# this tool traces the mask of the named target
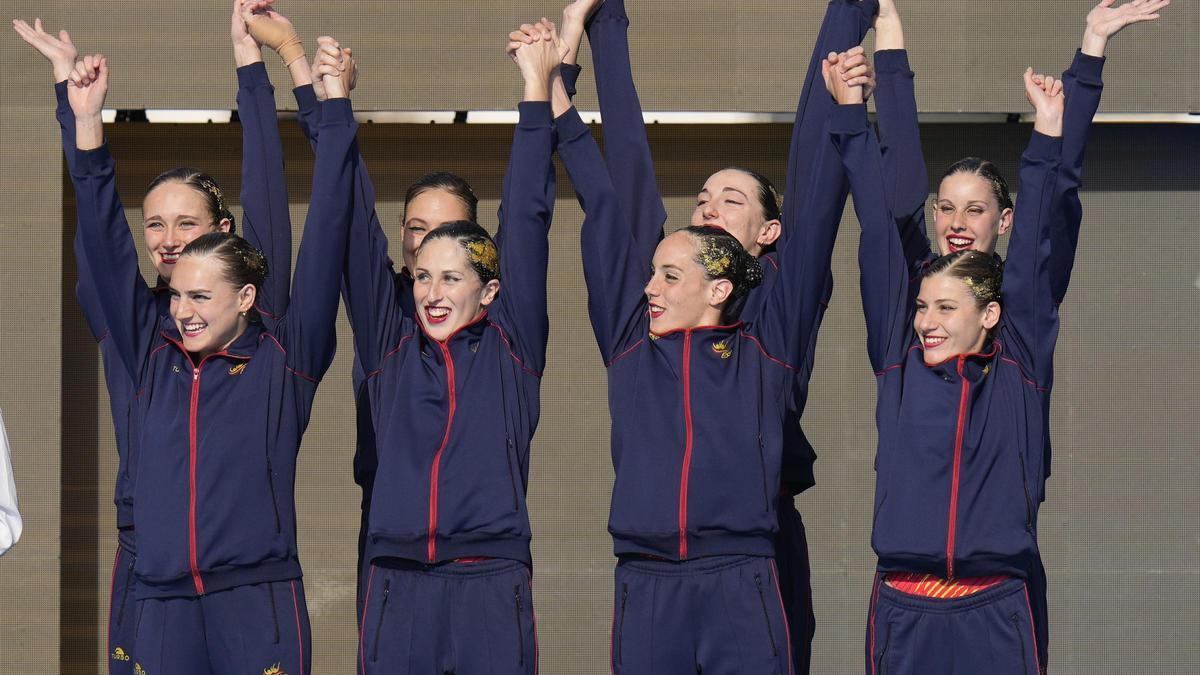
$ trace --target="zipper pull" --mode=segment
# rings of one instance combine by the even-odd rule
[[[194,368],[193,371],[193,379],[194,381],[199,379],[200,373],[200,369],[198,368]]]

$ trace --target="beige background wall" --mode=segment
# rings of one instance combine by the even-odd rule
[[[1200,259],[1200,130],[1195,126],[1101,126],[1089,150],[1083,241],[1060,341],[1054,410],[1055,468],[1040,526],[1051,580],[1052,673],[1200,673],[1200,502],[1192,496],[1200,468],[1200,422],[1196,418]],[[111,494],[116,456],[98,357],[73,301],[72,200],[64,180],[47,66],[11,34],[0,40],[2,107],[0,295],[0,400],[9,428],[27,534],[0,565],[0,669],[13,673],[104,672],[104,629],[114,538]],[[610,481],[603,376],[586,318],[577,239],[581,216],[561,170],[550,279],[552,336],[531,480],[542,673],[606,673],[612,557],[605,527]],[[806,426],[820,454],[817,487],[797,499],[810,529],[818,620],[815,673],[858,673],[871,559],[868,543],[874,392],[865,359],[855,257],[857,226],[848,210],[835,259],[837,290],[822,333]],[[517,93],[517,80],[494,40],[518,20],[558,10],[551,4],[520,2],[360,2],[338,17],[312,3],[288,2],[310,44],[322,22],[362,56],[364,79],[355,104],[358,109],[509,109]],[[635,66],[647,110],[790,110],[823,3],[696,2],[629,3],[635,19]],[[233,107],[234,83],[223,2],[20,2],[5,3],[11,14],[71,28],[78,43],[108,50],[114,61],[113,107]],[[957,3],[974,18],[952,22],[943,3],[920,2],[906,11],[923,110],[1022,111],[1018,90],[996,82],[1028,63],[1066,66],[1088,2]],[[320,391],[302,453],[297,494],[317,674],[351,672],[355,637],[352,589],[358,493],[350,478],[349,333],[342,322],[339,355]],[[359,133],[379,193],[381,221],[395,234],[404,186],[426,169],[449,168],[469,177],[482,197],[481,220],[492,228],[510,127],[369,125]],[[1103,111],[1200,111],[1196,2],[1179,1],[1153,33],[1122,35],[1113,46]],[[787,126],[653,127],[651,136],[673,228],[686,218],[694,190],[708,172],[731,162],[755,166],[782,184]],[[141,190],[157,171],[186,162],[213,172],[232,196],[239,184],[240,130],[237,125],[181,126],[122,124],[109,127],[131,221],[138,222]],[[1000,124],[924,127],[932,171],[969,152],[1000,160],[1011,177],[1028,129]],[[283,124],[297,243],[308,198],[311,155],[292,122]],[[281,108],[294,108],[281,68],[273,68]],[[581,79],[581,108],[594,108],[590,74]],[[700,58],[679,46],[718,45]],[[738,71],[694,64],[722,58]],[[1023,11],[1040,16],[1034,24],[1017,20]]]

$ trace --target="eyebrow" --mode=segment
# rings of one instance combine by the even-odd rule
[[[744,192],[736,188],[727,186],[722,189],[722,192],[730,191],[739,193],[744,197],[749,197]]]
[[[164,221],[168,220],[156,214],[154,215],[146,216],[143,218],[143,222],[158,221]],[[204,219],[203,218],[187,214],[180,214],[177,220],[195,220],[199,221]]]
[[[426,225],[428,224],[424,219],[413,217],[415,218],[408,219],[404,221],[404,225],[419,224]]]

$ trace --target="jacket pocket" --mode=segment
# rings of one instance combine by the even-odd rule
[[[390,593],[390,579],[385,581],[382,593],[382,598],[380,610],[376,625],[376,632],[374,638],[372,652],[372,661],[377,663],[379,654],[379,648],[382,636],[382,630]]]
[[[266,459],[267,477],[272,508],[273,509],[275,529],[276,533],[281,533],[281,520],[278,505],[276,492],[274,484],[274,474],[269,454]]]
[[[758,448],[762,478],[764,505],[764,511],[769,512],[771,507],[770,492],[770,488],[768,484],[764,444],[761,431],[758,435]]]
[[[511,438],[506,438],[506,456],[512,492],[513,512],[519,512],[519,504],[516,469],[513,461],[515,453],[515,444]]]
[[[123,587],[117,614],[116,622],[118,626],[122,624],[126,606],[130,592],[134,582],[133,570],[134,568],[134,561],[131,559],[127,566],[126,577]]]
[[[1026,514],[1026,529],[1032,532],[1033,526],[1033,507],[1029,489],[1025,463],[1023,455],[1018,451],[1019,466],[1021,475],[1021,481],[1024,495]]]

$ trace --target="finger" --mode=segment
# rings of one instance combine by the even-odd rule
[[[850,56],[866,54],[864,49],[861,45],[852,48],[845,53]]]
[[[35,21],[34,26],[35,31],[39,33],[44,33],[44,26],[42,21],[39,17],[35,17]]]
[[[871,84],[872,82],[871,78],[863,76],[859,76],[853,78],[846,81],[846,84],[851,87],[858,86],[866,86]]]
[[[854,67],[862,64],[866,62],[866,56],[860,52],[856,54],[849,54],[845,63],[846,67]]]
[[[838,63],[839,57],[839,53],[831,51],[826,58],[829,64],[832,65]]]
[[[59,31],[59,39],[64,43],[73,46],[73,42],[68,32],[64,29]]]
[[[1055,84],[1051,93],[1051,97],[1057,97],[1062,95],[1064,87],[1062,80],[1058,80]]]

